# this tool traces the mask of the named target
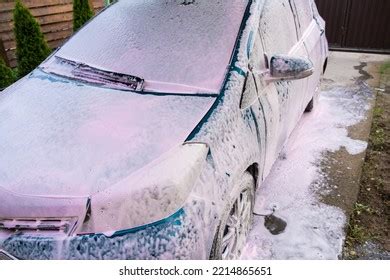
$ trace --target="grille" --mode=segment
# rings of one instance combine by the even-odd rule
[[[72,234],[76,226],[77,220],[76,218],[72,218],[50,219],[52,218],[44,219],[0,219],[0,231],[4,231],[14,233],[22,232],[25,233],[31,233],[54,234],[64,234],[68,235]]]

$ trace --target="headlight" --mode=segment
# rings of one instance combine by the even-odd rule
[[[132,228],[152,223],[168,217],[180,209],[185,203],[191,192],[194,185],[200,174],[202,166],[205,162],[209,149],[207,144],[187,143],[172,150],[147,166],[132,174],[126,179],[102,192],[92,196],[91,201],[90,219],[85,222],[81,231],[86,233],[95,232],[108,232]]]

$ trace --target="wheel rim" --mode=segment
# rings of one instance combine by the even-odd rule
[[[246,240],[246,237],[249,231],[252,213],[252,198],[251,191],[248,189],[241,193],[234,203],[227,220],[222,239],[222,244],[221,249],[222,255],[222,259],[226,260],[237,259],[240,255],[243,247]]]

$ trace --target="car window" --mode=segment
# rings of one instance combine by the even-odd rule
[[[296,7],[300,29],[302,34],[304,33],[309,26],[313,19],[314,18],[311,4],[312,0],[294,0]]]
[[[267,0],[264,5],[259,28],[260,33],[264,46],[265,51],[269,57],[275,54],[288,54],[291,49],[298,41],[297,31],[293,13],[291,9],[290,2],[289,0]]]
[[[218,93],[222,85],[238,35],[248,1],[220,1],[198,0],[194,3],[184,4],[183,0],[174,0],[154,1],[134,0],[130,1],[120,0],[104,11],[72,37],[55,55],[74,64],[85,64],[91,69],[105,73],[109,71],[141,78],[145,81],[145,91],[191,93]],[[52,58],[44,67],[54,62]]]

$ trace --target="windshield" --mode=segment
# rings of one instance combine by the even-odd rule
[[[143,90],[159,92],[206,93],[218,93],[222,85],[237,37],[241,23],[248,0],[232,1],[188,0],[121,0],[104,11],[75,35],[43,65],[43,70],[67,76],[72,75],[72,71],[61,69],[64,60],[88,66],[92,68],[124,75],[129,75],[143,81]]]

